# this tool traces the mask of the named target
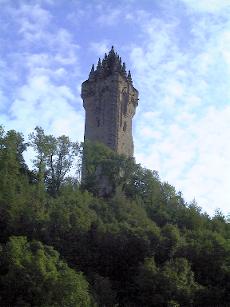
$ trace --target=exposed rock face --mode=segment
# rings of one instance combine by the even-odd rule
[[[99,59],[96,69],[92,68],[88,80],[82,83],[82,91],[81,95],[86,113],[85,128],[85,140],[96,141],[103,143],[119,154],[123,154],[128,157],[133,156],[132,119],[135,113],[135,110],[138,104],[138,92],[133,86],[130,72],[126,73],[125,63],[122,64],[121,58],[119,56],[112,47],[111,51],[106,55],[102,61]]]

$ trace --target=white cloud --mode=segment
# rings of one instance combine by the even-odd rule
[[[0,112],[3,112],[4,111],[7,104],[8,100],[6,96],[3,91],[3,90],[0,89]]]
[[[230,109],[227,104],[230,100],[229,91],[230,86],[229,40],[230,23],[228,19],[212,19],[210,15],[199,16],[197,22],[192,24],[192,35],[186,39],[187,49],[178,41],[178,32],[180,32],[180,20],[173,20],[170,25],[156,18],[139,19],[143,39],[142,46],[134,46],[131,51],[131,59],[134,69],[135,80],[141,92],[139,107],[140,109],[135,120],[135,149],[137,160],[147,167],[158,170],[162,178],[176,186],[177,190],[181,190],[188,202],[195,197],[199,204],[211,214],[216,207],[221,207],[226,215],[229,211],[230,196],[228,184],[230,177],[230,165],[229,161],[230,147],[229,137],[230,125]],[[212,10],[217,2],[212,2]]]
[[[27,4],[23,4],[18,8],[16,9],[12,7],[9,10],[17,23],[18,23],[19,27],[18,31],[29,41],[34,41],[35,39],[39,39],[41,38],[43,34],[43,30],[50,24],[52,17],[50,13],[46,10],[40,7],[41,6],[37,4],[31,5]]]
[[[214,108],[209,108],[204,117],[199,120],[190,119],[185,127],[181,126],[179,121],[173,124],[165,127],[165,133],[161,138],[155,137],[154,127],[152,129],[154,136],[154,142],[148,145],[147,149],[142,148],[138,148],[137,157],[139,162],[148,167],[159,170],[163,179],[173,183],[178,190],[182,190],[187,200],[191,200],[195,197],[200,205],[210,213],[216,208],[223,204],[223,208],[226,214],[229,210],[230,196],[228,184],[229,183],[230,163],[229,159],[230,151],[229,133],[230,127],[230,107],[228,106],[221,110]],[[146,137],[150,140],[149,135],[142,134],[142,139]],[[151,130],[150,122],[145,129]]]
[[[33,56],[37,56],[37,60],[39,60],[39,53],[40,53],[40,62],[50,60],[45,57],[52,56],[55,61],[62,65],[71,65],[76,64],[77,60],[76,55],[80,46],[74,41],[73,35],[66,29],[62,27],[57,27],[54,22],[54,18],[50,11],[44,8],[39,4],[27,4],[23,3],[17,8],[10,6],[8,8],[8,12],[13,18],[14,22],[17,26],[19,35],[15,34],[15,38],[18,39],[19,49],[27,50],[27,55],[30,51]],[[39,50],[46,50],[46,52],[40,52],[34,55],[36,49]]]
[[[229,0],[204,0],[200,1],[192,0],[180,0],[185,3],[187,7],[188,7],[195,11],[205,12],[212,13],[217,13],[223,10],[228,9],[230,8],[230,5]]]
[[[80,97],[75,95],[75,90],[78,85],[79,79],[77,78],[80,74],[78,58],[78,53],[79,47],[74,40],[72,34],[67,30],[61,27],[56,27],[51,12],[45,9],[38,4],[29,4],[21,3],[18,7],[10,6],[7,7],[7,12],[14,16],[14,21],[18,28],[18,34],[15,33],[15,40],[19,46],[17,51],[13,51],[9,54],[5,55],[5,60],[2,65],[4,72],[2,79],[0,91],[1,95],[0,99],[4,102],[4,94],[12,83],[7,84],[8,72],[12,71],[11,73],[16,79],[13,85],[14,91],[11,100],[7,101],[8,112],[0,115],[1,123],[8,129],[15,129],[22,132],[26,135],[38,125],[43,127],[48,133],[59,134],[66,134],[75,139],[83,140],[83,115],[80,106]],[[72,79],[76,80],[73,87]],[[71,70],[67,70],[70,65],[72,66]]]
[[[109,6],[104,6],[101,8],[101,12],[96,20],[96,22],[104,26],[111,26],[116,25],[123,12],[121,9],[116,8]]]
[[[8,117],[4,116],[5,117],[0,116],[2,122],[8,129],[13,128],[19,131],[23,131],[26,135],[36,126],[42,125],[45,130],[56,135],[59,134],[67,134],[75,139],[82,140],[83,138],[83,115],[80,111],[76,111],[71,105],[72,101],[76,102],[80,98],[76,98],[69,88],[65,86],[55,86],[47,76],[34,76],[29,79],[27,84],[18,89],[17,97],[13,102],[10,108]]]
[[[91,42],[89,46],[89,49],[96,54],[96,55],[101,57],[111,49],[111,45],[109,41],[107,40],[101,40],[103,41],[95,42]]]

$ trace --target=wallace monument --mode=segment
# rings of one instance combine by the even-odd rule
[[[88,79],[82,83],[82,91],[81,95],[86,114],[85,125],[85,140],[103,143],[117,153],[125,155],[127,157],[132,157],[134,150],[132,132],[132,119],[135,113],[136,108],[138,104],[138,91],[134,88],[130,72],[130,70],[127,75],[125,63],[122,64],[120,56],[115,52],[113,46],[107,56],[107,53],[102,61],[99,59],[96,69],[92,66]]]

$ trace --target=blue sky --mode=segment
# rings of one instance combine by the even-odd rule
[[[115,0],[75,0],[69,1],[59,0],[21,1],[0,0],[0,123],[7,129],[15,129],[27,135],[39,124],[47,132],[55,135],[66,134],[75,140],[83,141],[84,127],[84,112],[80,95],[81,84],[87,77],[92,64],[114,45],[116,49],[131,71],[135,87],[139,90],[140,98],[138,109],[134,121],[134,139],[136,160],[144,166],[158,171],[162,180],[167,181],[181,191],[188,202],[195,198],[199,205],[211,215],[217,207],[227,215],[230,211],[230,48],[230,0],[224,0]]]

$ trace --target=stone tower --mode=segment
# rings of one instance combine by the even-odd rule
[[[88,79],[82,83],[82,90],[81,95],[86,113],[85,126],[85,140],[101,142],[119,154],[123,154],[128,157],[134,156],[133,155],[132,119],[135,113],[135,110],[138,104],[138,92],[133,86],[130,72],[126,73],[125,63],[122,64],[121,59],[112,46],[111,52],[107,53],[102,61],[99,59],[96,69],[92,66]]]

